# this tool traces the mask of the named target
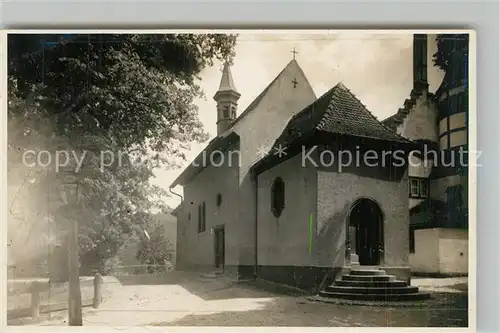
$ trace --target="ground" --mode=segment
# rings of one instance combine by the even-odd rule
[[[196,273],[172,272],[165,276],[104,277],[104,300],[99,309],[85,308],[83,326],[98,325],[107,325],[115,327],[125,327],[150,325],[159,326],[355,326],[393,326],[397,327],[428,326],[467,326],[467,278],[443,279],[414,279],[414,283],[433,292],[433,299],[426,306],[394,307],[347,305],[339,305],[312,301],[306,296],[293,296],[262,290],[246,283],[236,283],[225,277],[209,277]],[[37,325],[67,325],[66,310],[43,318]]]
[[[17,323],[19,320],[24,321],[24,317],[31,314],[31,290],[34,282],[37,282],[41,290],[39,294],[40,298],[41,312],[52,311],[59,309],[66,309],[68,301],[68,283],[49,283],[48,278],[17,278],[15,279],[9,279],[7,285],[8,294],[7,297],[7,316],[9,325],[13,323]],[[82,298],[83,305],[91,305],[93,300],[94,289],[92,277],[80,277],[80,287]]]

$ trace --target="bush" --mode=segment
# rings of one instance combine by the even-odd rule
[[[150,273],[165,272],[173,270],[172,257],[173,248],[172,244],[165,235],[165,227],[158,223],[153,225],[147,231],[149,238],[144,235],[140,241],[136,257],[142,264],[147,266],[146,272]]]

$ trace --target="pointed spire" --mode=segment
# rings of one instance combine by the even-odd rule
[[[237,92],[233,79],[231,72],[229,63],[227,61],[224,65],[222,72],[222,76],[218,92],[232,91],[237,93]]]
[[[226,62],[222,70],[222,76],[218,91],[215,94],[213,98],[217,104],[217,131],[218,135],[224,133],[227,129],[231,127],[236,117],[237,103],[240,97],[240,93],[237,92],[232,76],[229,63]]]

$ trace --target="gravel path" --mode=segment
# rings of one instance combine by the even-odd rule
[[[409,308],[376,307],[353,305],[338,305],[311,301],[306,297],[297,297],[274,294],[241,284],[236,284],[226,277],[208,278],[192,273],[174,272],[164,276],[148,276],[119,278],[105,277],[104,281],[105,299],[98,310],[84,310],[84,326],[103,325],[122,328],[147,325],[160,326],[342,326],[388,326],[403,327],[426,326],[467,326],[467,294],[458,292],[452,293],[437,293],[433,295],[433,302],[430,306]],[[66,317],[43,321],[38,325],[66,325]],[[457,283],[453,280],[441,288]]]

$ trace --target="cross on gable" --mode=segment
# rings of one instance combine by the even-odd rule
[[[295,59],[296,55],[297,53],[298,55],[298,53],[295,48],[291,51],[293,54],[293,59]]]
[[[297,78],[295,78],[291,81],[294,87],[295,89],[296,87],[298,83],[299,82],[295,79]]]

